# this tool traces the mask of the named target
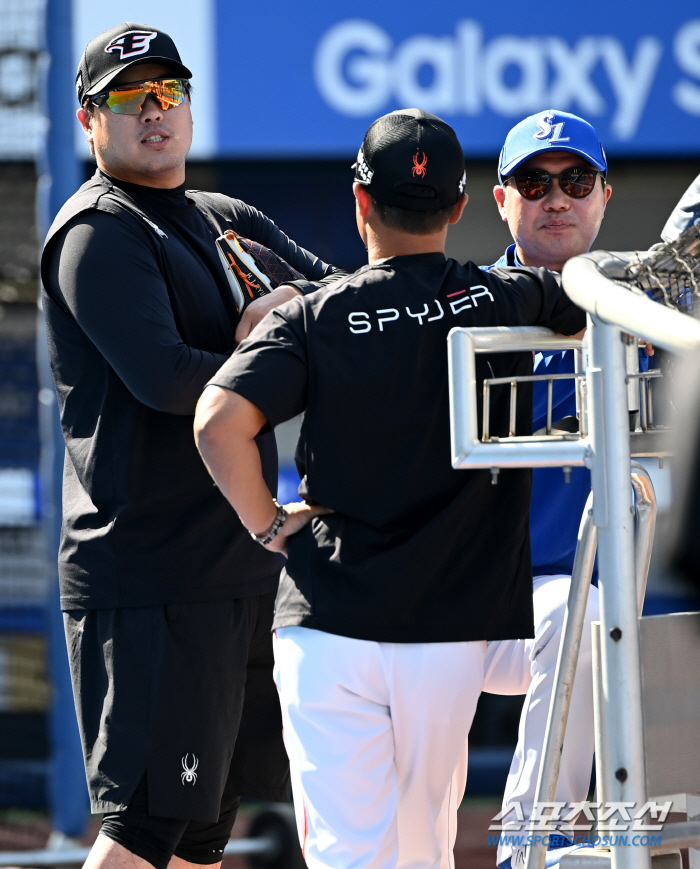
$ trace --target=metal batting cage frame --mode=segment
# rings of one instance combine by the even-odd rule
[[[700,767],[692,758],[682,758],[694,768],[683,780],[667,777],[677,790],[659,791],[647,776],[648,744],[656,724],[644,706],[640,626],[650,622],[668,638],[678,631],[678,618],[697,626],[696,615],[640,618],[656,513],[656,501],[651,479],[631,457],[668,455],[667,431],[654,428],[649,375],[639,375],[634,335],[678,355],[700,346],[700,322],[611,280],[604,270],[611,260],[629,262],[649,255],[598,252],[571,259],[562,274],[565,291],[589,315],[585,341],[557,339],[551,331],[540,327],[453,329],[448,338],[450,381],[452,464],[457,469],[490,468],[494,484],[502,467],[562,467],[565,475],[572,466],[585,466],[591,469],[592,491],[582,519],[536,795],[536,805],[552,807],[558,779],[560,759],[597,541],[601,608],[600,628],[594,631],[594,688],[596,723],[597,800],[631,804],[647,813],[647,798],[683,790],[700,790]],[[488,389],[494,384],[484,383],[484,432],[477,432],[475,353],[575,349],[576,355],[577,403],[580,433],[556,432],[551,425],[551,382],[549,386],[548,433],[530,437],[491,438],[488,431]],[[700,848],[700,823],[666,824],[655,847],[614,845],[609,848],[584,848],[561,858],[562,869],[611,866],[615,869],[649,869],[652,853],[680,863],[677,848]],[[527,850],[525,869],[545,869],[546,846],[541,826]],[[700,729],[700,705],[691,697],[688,726]],[[533,380],[527,377],[511,381],[511,417],[519,380]],[[637,420],[637,411],[643,424],[630,434],[630,418]],[[670,660],[668,682],[671,689],[675,686]],[[654,698],[663,706],[663,691]],[[700,650],[700,632],[694,646]]]

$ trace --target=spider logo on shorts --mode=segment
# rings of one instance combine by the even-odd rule
[[[189,755],[187,753],[182,759],[182,766],[184,771],[181,775],[182,784],[189,783],[195,784],[197,779],[197,775],[196,771],[198,766],[198,760],[193,753],[193,764],[190,768],[187,759]]]

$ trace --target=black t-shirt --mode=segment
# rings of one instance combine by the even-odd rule
[[[336,513],[318,517],[292,538],[278,593],[275,627],[299,625],[356,638],[390,642],[429,642],[519,638],[533,636],[532,595],[529,532],[530,470],[502,470],[495,486],[488,471],[464,471],[451,468],[446,337],[454,326],[546,325],[569,335],[585,327],[585,316],[560,290],[558,277],[543,270],[525,268],[484,271],[436,253],[392,258],[363,269],[314,294],[283,305],[266,317],[209,383],[233,390],[254,403],[274,426],[306,410],[298,451],[308,499],[332,508]],[[531,372],[532,354],[477,356],[477,378]],[[509,387],[493,391],[491,432],[508,434]],[[524,400],[521,419],[527,427],[530,407]]]
[[[203,386],[232,353],[238,316],[213,239],[230,228],[273,249],[312,282],[331,278],[335,270],[295,245],[266,216],[242,202],[220,195],[177,189],[159,190],[117,181],[99,171],[61,210],[48,236],[42,262],[43,298],[51,360],[66,445],[63,498],[64,518],[59,563],[63,609],[138,606],[242,597],[268,592],[276,587],[281,559],[255,544],[210,478],[196,450],[192,430],[194,409]],[[265,477],[270,488],[276,487],[277,459],[273,433],[258,437]]]

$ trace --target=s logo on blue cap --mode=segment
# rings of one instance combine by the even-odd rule
[[[571,137],[563,137],[562,134],[565,124],[564,122],[557,123],[553,123],[557,118],[551,114],[543,114],[537,121],[539,132],[535,133],[533,138],[542,140],[549,139],[549,144],[552,145],[559,143],[569,142]]]

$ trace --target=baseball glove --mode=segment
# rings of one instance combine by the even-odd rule
[[[250,302],[272,291],[283,283],[305,277],[294,269],[282,258],[269,249],[258,243],[242,237],[231,229],[216,239],[217,250],[224,266],[238,314],[242,315],[245,308]]]

